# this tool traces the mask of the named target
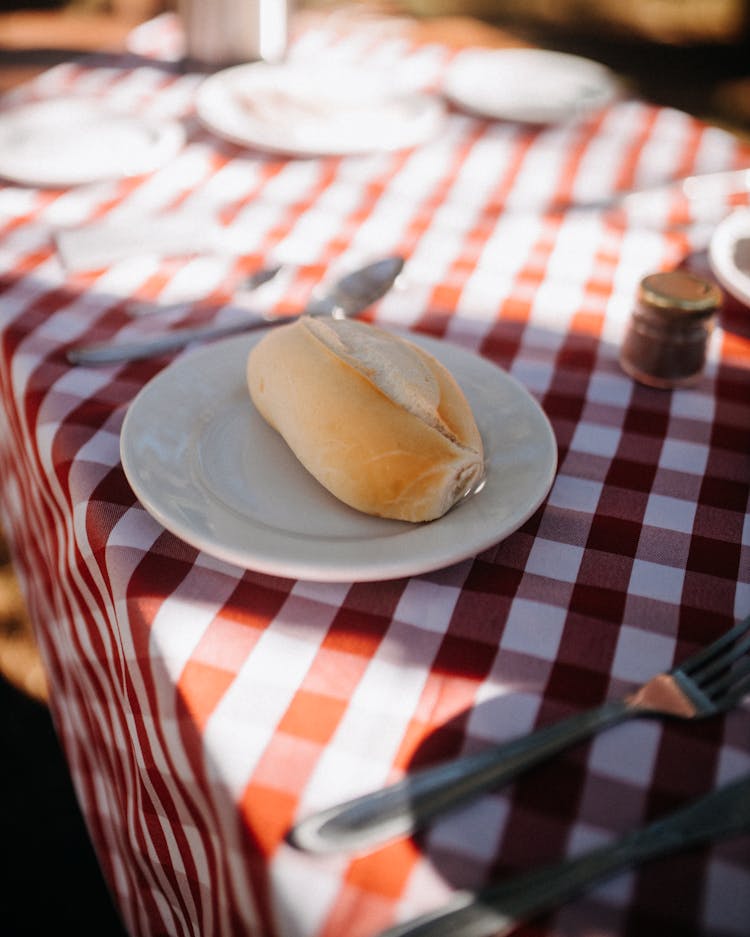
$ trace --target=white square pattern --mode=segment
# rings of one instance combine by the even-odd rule
[[[504,694],[485,701],[479,702],[481,694],[477,696],[478,703],[470,713],[468,724],[468,732],[472,738],[479,738],[491,743],[505,742],[533,731],[540,706],[540,699],[538,695],[509,689]]]
[[[628,377],[606,373],[595,374],[594,374],[589,384],[587,395],[589,401],[623,407],[627,405],[632,395],[633,383]]]
[[[516,599],[512,605],[501,641],[501,646],[505,649],[527,654],[550,661],[555,659],[563,630],[566,613],[564,609],[524,599]]]
[[[534,542],[526,564],[526,571],[557,580],[572,583],[576,581],[584,551],[582,547],[560,543],[543,539],[538,537]]]
[[[685,574],[684,570],[642,560],[636,559],[633,564],[628,590],[629,594],[655,599],[676,604],[680,603]]]
[[[706,468],[708,456],[708,447],[702,444],[673,439],[667,439],[664,443],[659,461],[660,467],[703,476]]]
[[[558,474],[548,499],[548,503],[557,507],[593,514],[596,509],[603,487],[602,483],[585,479],[569,476],[562,474]]]
[[[407,585],[400,599],[394,616],[396,620],[440,634],[445,635],[461,590],[457,587],[441,585],[418,579],[411,579]]]
[[[657,672],[669,669],[673,663],[675,644],[674,639],[655,633],[623,625],[620,632],[612,666],[612,676],[626,681],[642,682]]]
[[[644,517],[644,523],[654,527],[686,533],[691,533],[696,513],[696,506],[693,502],[689,502],[681,499],[655,494],[650,494]]]
[[[610,458],[615,455],[622,435],[620,430],[605,426],[590,423],[582,420],[576,428],[571,444],[571,448],[577,451]]]
[[[588,762],[590,769],[604,776],[627,782],[646,788],[652,779],[658,744],[662,734],[659,723],[639,720],[632,723],[615,727],[599,734],[592,741]]]

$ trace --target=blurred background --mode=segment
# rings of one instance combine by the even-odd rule
[[[373,0],[348,0],[348,5],[361,5],[395,14],[404,13],[418,17],[425,29],[455,37],[456,20],[477,22],[528,41],[597,58],[630,80],[641,94],[661,104],[669,104],[747,134],[750,127],[750,0]],[[0,0],[0,88],[24,79],[35,69],[67,51],[119,47],[128,30],[138,23],[176,5],[176,0]],[[323,8],[345,5],[344,0],[297,0],[297,6]],[[493,44],[491,28],[480,33],[484,40]]]
[[[416,16],[423,36],[461,44],[503,45],[518,40],[588,56],[610,65],[645,99],[679,108],[750,139],[750,0],[402,0],[387,0],[366,6],[389,14]],[[8,861],[0,881],[0,936],[19,937],[69,931],[79,936],[123,937],[124,933],[103,882],[73,792],[48,709],[46,679],[9,554],[0,530],[0,835]],[[171,7],[162,0],[0,0],[0,93],[27,80],[45,68],[74,54],[122,48],[125,36],[137,24]],[[342,5],[324,0],[308,0],[302,5],[319,9]]]

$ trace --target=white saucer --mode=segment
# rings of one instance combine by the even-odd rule
[[[180,124],[165,120],[154,121],[115,109],[96,99],[81,97],[60,97],[18,106],[0,113],[0,177],[19,184],[37,187],[64,187],[147,173],[159,167],[175,155],[184,144],[184,131]]]
[[[229,68],[207,78],[199,88],[196,105],[199,118],[208,129],[231,142],[285,155],[300,156],[350,155],[382,150],[394,150],[413,147],[431,139],[442,125],[444,106],[438,98],[424,93],[394,89],[382,76],[359,69],[319,66],[313,67],[299,63],[277,65],[259,62]]]
[[[557,448],[551,425],[537,402],[515,379],[489,361],[449,343],[411,334],[409,338],[435,355],[452,371],[470,401],[483,439],[487,469],[486,485],[438,520],[420,525],[369,516],[346,506],[326,490],[303,468],[281,437],[266,424],[250,401],[245,374],[248,352],[267,330],[218,342],[180,357],[141,390],[128,410],[121,432],[121,457],[126,476],[144,508],[173,533],[200,550],[231,563],[273,575],[310,580],[352,582],[390,579],[437,569],[470,557],[510,535],[537,509],[549,491],[556,470]]]
[[[733,212],[718,225],[712,236],[709,247],[709,261],[711,269],[722,287],[739,301],[750,306],[750,209],[740,209]]]
[[[579,118],[611,103],[620,94],[620,84],[607,67],[592,60],[564,53],[533,49],[509,49],[505,50],[468,50],[459,54],[448,69],[443,84],[443,93],[456,106],[477,115],[504,120],[535,124],[550,124]]]

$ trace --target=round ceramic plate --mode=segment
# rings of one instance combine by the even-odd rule
[[[473,408],[486,450],[487,476],[485,487],[434,522],[415,524],[372,517],[346,506],[327,491],[302,467],[280,436],[265,423],[252,404],[246,387],[245,370],[249,350],[265,331],[212,344],[177,360],[142,389],[127,412],[121,435],[121,456],[127,478],[144,507],[165,527],[195,547],[234,564],[279,576],[322,581],[368,581],[411,575],[443,567],[473,555],[510,535],[535,511],[549,491],[556,470],[557,450],[549,420],[529,393],[509,375],[486,360],[456,346],[419,336],[409,337],[438,358],[454,373]]]
[[[750,209],[741,209],[733,212],[718,225],[712,236],[709,248],[709,260],[712,271],[721,285],[738,301],[750,306]]]
[[[442,124],[444,109],[442,103],[433,96],[416,92],[398,92],[378,75],[338,68],[309,67],[299,64],[252,63],[229,68],[207,78],[199,88],[196,105],[199,118],[208,129],[231,142],[268,151],[298,156],[348,155],[381,150],[394,150],[416,146],[431,139]]]
[[[94,99],[79,97],[62,97],[15,107],[0,113],[0,177],[24,185],[44,187],[63,187],[146,173],[158,168],[177,153],[184,143],[184,132],[180,124],[165,120],[153,121],[115,110]]]
[[[443,93],[456,106],[480,116],[534,124],[547,124],[575,119],[607,105],[620,93],[619,84],[608,68],[594,61],[569,54],[533,49],[509,49],[505,50],[469,50],[458,55],[447,71],[443,84]]]

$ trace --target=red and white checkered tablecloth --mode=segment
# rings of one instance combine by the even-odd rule
[[[223,142],[198,126],[190,112],[199,77],[141,61],[96,59],[55,67],[7,101],[82,92],[187,123],[188,143],[171,163],[144,177],[53,191],[0,184],[0,453],[2,512],[50,676],[53,713],[102,867],[132,935],[362,937],[442,902],[457,888],[470,888],[608,840],[750,769],[749,708],[698,724],[639,721],[613,729],[432,826],[428,832],[358,858],[307,856],[284,843],[294,818],[397,777],[412,766],[509,738],[618,695],[704,644],[750,610],[750,344],[746,314],[731,306],[712,337],[706,374],[695,389],[661,393],[635,384],[618,368],[617,355],[638,282],[647,273],[697,259],[732,194],[689,205],[676,191],[656,192],[627,214],[599,204],[618,192],[750,164],[750,152],[729,134],[674,110],[625,97],[590,119],[561,126],[530,128],[451,112],[439,138],[414,150],[344,158],[282,159]],[[471,349],[506,369],[532,392],[551,420],[559,449],[559,469],[547,501],[521,529],[481,555],[439,572],[382,583],[329,584],[281,579],[234,567],[195,550],[165,530],[137,503],[119,464],[119,431],[129,402],[165,360],[99,368],[72,368],[63,356],[65,345],[160,327],[127,311],[132,299],[166,302],[188,296],[187,286],[220,305],[239,276],[271,259],[291,260],[302,271],[279,305],[293,307],[329,266],[395,251],[407,256],[406,285],[375,306],[371,319],[429,333]],[[536,935],[692,935],[746,937],[750,932],[750,843],[747,836],[700,849],[620,877],[521,932]],[[246,252],[235,258],[125,259],[95,272],[63,270],[51,237],[55,230],[96,220],[163,216],[178,208],[215,213],[247,237]],[[418,44],[404,22],[357,24],[335,16],[299,31],[291,55],[376,65],[437,88],[453,51],[436,44]],[[172,49],[175,22],[166,16],[139,35],[140,46]],[[182,318],[197,321],[202,310],[188,305]]]

